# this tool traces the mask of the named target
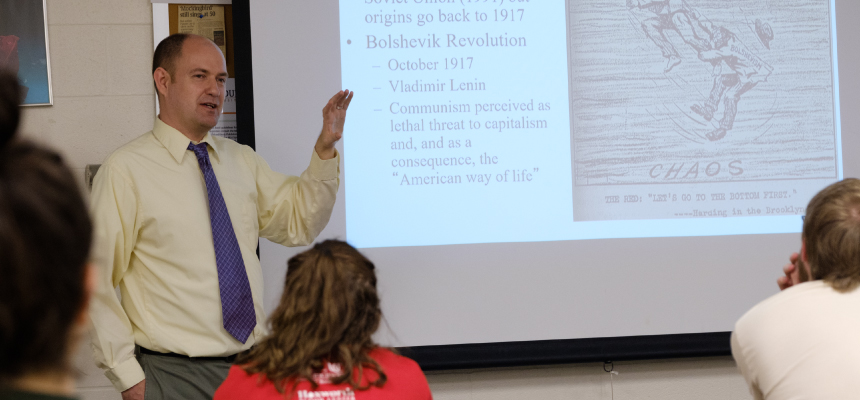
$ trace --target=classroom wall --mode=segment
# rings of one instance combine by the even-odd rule
[[[85,165],[100,163],[112,150],[151,129],[154,116],[154,91],[151,81],[152,28],[150,0],[47,0],[49,35],[54,98],[54,106],[25,108],[23,130],[27,136],[58,148],[83,183]],[[569,399],[598,400],[620,399],[703,400],[751,398],[731,357],[720,358],[621,362],[614,363],[615,374],[605,372],[603,363],[516,368],[435,372],[427,374],[435,398],[441,400]],[[93,365],[89,343],[83,343],[74,364],[79,374],[78,388],[81,399],[120,399],[100,370]]]

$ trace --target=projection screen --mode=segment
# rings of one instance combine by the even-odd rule
[[[810,196],[833,181],[859,175],[856,76],[859,4],[845,0],[740,0],[714,1],[580,0],[576,1],[496,0],[319,0],[311,2],[256,0],[250,3],[255,148],[275,170],[298,175],[306,166],[321,125],[321,108],[342,87],[355,91],[341,144],[342,179],[332,219],[318,239],[345,238],[377,264],[385,323],[376,337],[385,346],[421,346],[727,332],[746,310],[777,291],[775,280],[791,252],[799,250],[803,214]],[[261,240],[268,311],[278,302],[287,259],[304,248],[286,248]]]

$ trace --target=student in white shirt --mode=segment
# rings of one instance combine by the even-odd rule
[[[778,280],[781,292],[756,305],[737,322],[731,341],[733,355],[755,398],[771,400],[790,399],[854,399],[860,397],[860,339],[860,257],[860,179],[846,179],[829,186],[817,194],[809,203],[804,223],[800,253],[790,256],[791,263],[783,268],[786,275]]]

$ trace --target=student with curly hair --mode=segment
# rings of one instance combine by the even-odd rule
[[[423,400],[432,398],[427,381],[417,363],[373,343],[372,336],[379,326],[382,317],[376,287],[374,264],[345,242],[328,240],[290,259],[282,297],[279,305],[270,318],[271,334],[253,348],[239,355],[226,380],[215,394],[215,400],[240,399],[352,400],[371,399],[414,399]]]

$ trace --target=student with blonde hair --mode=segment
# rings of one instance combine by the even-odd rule
[[[851,399],[860,397],[860,380],[856,379],[860,364],[860,289],[860,180],[850,178],[830,185],[814,196],[807,208],[803,228],[800,253],[791,257],[791,268],[785,267],[786,276],[777,281],[782,291],[753,307],[736,324],[731,343],[733,355],[755,399]]]

